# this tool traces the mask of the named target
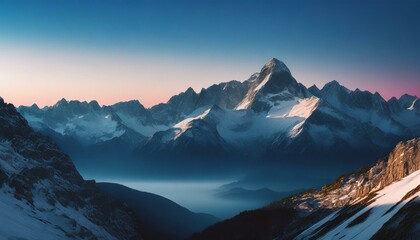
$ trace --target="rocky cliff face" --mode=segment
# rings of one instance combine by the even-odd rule
[[[320,190],[312,190],[295,195],[274,203],[262,209],[242,213],[234,218],[215,225],[196,235],[191,239],[297,239],[349,239],[360,234],[368,238],[383,239],[384,233],[388,239],[406,239],[420,236],[420,224],[418,224],[420,205],[420,139],[416,138],[405,142],[399,142],[387,158],[379,161],[373,166],[359,170],[350,174],[343,175],[334,182],[325,186]]]
[[[26,120],[18,113],[13,105],[7,104],[0,98],[0,218],[2,222],[0,229],[0,235],[8,239],[44,239],[48,238],[63,239],[67,238],[78,239],[141,239],[137,223],[130,210],[118,203],[109,199],[101,193],[93,181],[84,181],[67,155],[60,151],[58,147],[47,138],[35,133],[29,126]]]
[[[382,218],[387,214],[394,213],[385,222],[384,226],[391,235],[392,226],[399,222],[409,222],[403,231],[412,232],[411,237],[420,235],[420,233],[413,224],[415,216],[409,216],[408,209],[416,209],[420,208],[418,197],[412,197],[420,192],[420,182],[416,182],[398,197],[393,197],[397,200],[392,202],[391,198],[399,193],[387,190],[396,183],[402,185],[396,189],[405,187],[401,182],[404,178],[409,177],[420,170],[420,138],[398,143],[386,159],[378,161],[375,165],[341,177],[331,184],[323,187],[321,191],[314,191],[297,195],[270,206],[275,208],[282,207],[287,207],[295,209],[298,216],[294,231],[289,228],[288,233],[281,234],[277,239],[287,239],[296,237],[298,232],[310,227],[305,234],[300,234],[299,239],[305,239],[327,237],[329,233],[338,228],[347,221],[352,220],[345,229],[340,230],[344,239],[350,235],[346,231],[355,225],[361,224],[376,211],[384,211]],[[377,222],[376,237],[382,236],[381,232],[386,230],[381,228],[383,219],[377,218]],[[395,240],[401,234],[401,230],[393,231],[393,235],[387,237]],[[387,204],[377,204],[381,200]],[[320,225],[313,228],[314,224]],[[409,202],[404,202],[411,198]]]
[[[378,161],[374,166],[343,176],[338,179],[332,184],[324,186],[322,190],[308,193],[289,198],[282,202],[282,205],[295,208],[304,213],[308,213],[323,208],[333,208],[342,207],[354,203],[372,193],[380,190],[392,183],[398,181],[416,171],[420,169],[420,139],[413,139],[406,142],[400,142],[389,155],[385,160]]]

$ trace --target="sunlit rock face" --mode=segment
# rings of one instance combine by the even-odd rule
[[[420,200],[420,138],[398,143],[386,159],[378,161],[374,166],[365,168],[340,177],[334,182],[325,186],[320,190],[312,190],[291,196],[261,209],[241,214],[231,219],[213,226],[199,234],[194,235],[191,239],[210,239],[225,236],[235,236],[241,239],[251,239],[256,238],[263,239],[352,239],[359,237],[366,239],[403,239],[418,238],[420,234],[419,223],[415,220],[419,218]],[[246,230],[251,225],[256,227],[251,232]]]
[[[212,85],[197,92],[191,88],[170,98],[168,102],[159,104],[148,109],[136,100],[118,103],[108,106],[100,106],[96,101],[86,102],[61,100],[53,106],[40,109],[36,105],[29,107],[22,106],[17,109],[37,131],[52,138],[68,153],[73,157],[77,166],[84,169],[106,162],[110,170],[119,167],[123,171],[130,171],[134,168],[144,169],[142,164],[149,164],[148,158],[152,156],[152,162],[156,162],[156,169],[163,167],[157,160],[174,163],[184,159],[185,164],[179,164],[179,168],[185,168],[196,162],[207,163],[217,159],[223,162],[231,162],[237,160],[250,162],[285,161],[289,163],[300,161],[307,167],[314,159],[321,160],[326,164],[334,163],[341,167],[347,164],[350,169],[362,166],[388,153],[398,142],[420,136],[420,102],[416,96],[404,95],[399,99],[384,100],[379,94],[357,89],[353,91],[343,86],[337,81],[333,81],[320,88],[313,86],[308,89],[296,80],[284,62],[274,58],[264,65],[259,72],[253,74],[245,81],[230,81]],[[339,163],[335,159],[344,155],[346,159]]]

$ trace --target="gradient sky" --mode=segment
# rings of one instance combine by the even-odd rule
[[[359,88],[363,90],[378,91],[387,99],[405,93],[420,96],[420,1],[226,1],[103,1],[0,1],[0,96],[16,105],[37,103],[41,106],[53,104],[61,98],[84,100],[96,99],[102,104],[110,104],[123,100],[138,99],[146,106],[168,101],[169,97],[182,91],[191,86],[197,91],[212,84],[234,79],[245,80],[271,58],[275,57],[285,62],[297,80],[309,87],[313,84],[320,86],[334,79],[351,89]]]

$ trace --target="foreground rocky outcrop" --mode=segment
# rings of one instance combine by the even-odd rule
[[[51,140],[36,133],[30,128],[27,122],[16,110],[12,104],[7,104],[0,97],[0,235],[6,239],[142,239],[140,232],[141,227],[130,210],[121,204],[106,197],[97,187],[94,181],[84,181],[67,155],[62,152]]]
[[[342,207],[352,203],[364,197],[373,192],[378,191],[387,186],[393,182],[398,181],[416,171],[420,169],[420,139],[413,139],[406,142],[400,142],[389,155],[385,160],[380,160],[373,166],[369,168],[365,168],[355,172],[339,177],[336,181],[331,184],[324,186],[322,190],[299,195],[283,200],[280,204],[286,207],[292,207],[298,209],[304,210],[303,213],[314,211],[320,208],[333,208]]]
[[[325,186],[320,190],[312,190],[292,196],[261,209],[242,213],[234,218],[217,224],[198,234],[194,235],[191,239],[320,239],[345,239],[357,236],[367,236],[374,239],[403,239],[420,237],[420,216],[419,212],[420,206],[420,138],[398,143],[394,149],[387,158],[379,161],[372,167],[361,169],[350,174],[343,175],[334,182]]]

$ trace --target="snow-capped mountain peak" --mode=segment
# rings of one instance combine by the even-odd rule
[[[336,92],[343,91],[348,94],[349,93],[352,91],[343,86],[336,80],[332,80],[332,81],[325,84],[322,90],[331,93]]]
[[[418,135],[420,128],[419,118],[420,112],[420,103],[415,96],[405,95],[398,99],[394,98],[386,102],[379,93],[357,90],[351,91],[335,80],[328,83],[321,89],[315,86],[308,89],[294,78],[285,63],[277,59],[273,58],[262,67],[260,72],[252,74],[249,79],[241,82],[234,80],[212,85],[197,92],[190,88],[183,92],[170,98],[169,102],[156,105],[149,109],[144,108],[137,100],[101,107],[96,101],[86,102],[61,100],[53,106],[41,109],[32,107],[20,107],[19,110],[33,127],[50,135],[56,134],[79,140],[83,144],[98,144],[109,141],[122,141],[130,146],[142,149],[167,149],[192,147],[192,143],[203,143],[209,140],[217,147],[225,143],[243,147],[247,144],[254,144],[259,141],[261,151],[288,151],[295,152],[293,146],[303,152],[301,144],[304,143],[305,151],[325,151],[322,149],[339,148],[349,149],[352,147],[361,151],[372,148],[385,149],[390,147],[398,140]],[[214,107],[205,114],[211,105],[220,107],[220,112]],[[171,144],[181,139],[183,143]]]
[[[270,72],[286,72],[290,73],[290,71],[288,67],[287,67],[285,63],[275,58],[272,58],[271,60],[264,65],[260,72],[263,73],[267,71]]]
[[[288,101],[292,100],[296,97],[301,98],[310,97],[311,95],[307,89],[302,85],[299,84],[293,77],[287,66],[280,60],[274,58],[267,62],[263,67],[255,80],[251,84],[249,91],[245,97],[238,105],[235,109],[248,109],[250,108],[257,112],[269,111],[271,107],[279,105],[283,101]]]

